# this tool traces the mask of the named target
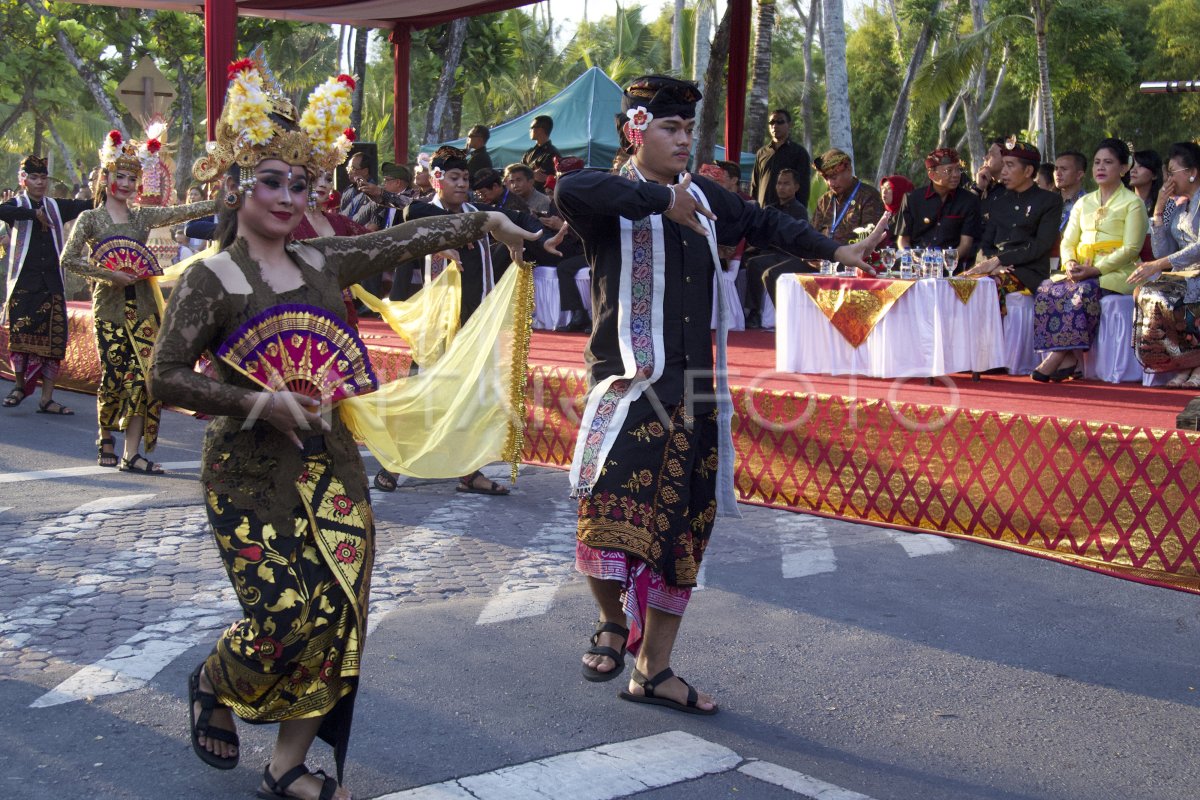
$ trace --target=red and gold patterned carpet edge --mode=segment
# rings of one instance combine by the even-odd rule
[[[1200,594],[1200,499],[1200,435],[1180,431],[910,403],[736,387],[735,442],[738,448],[737,484],[741,502],[978,542],[1147,584]],[[535,366],[530,369],[525,462],[563,468],[570,463],[587,376],[578,368]],[[72,313],[70,346],[60,383],[65,388],[93,392],[100,372],[89,315]],[[371,347],[381,381],[407,373],[407,353],[399,348]],[[0,330],[0,369],[7,373],[6,331]]]

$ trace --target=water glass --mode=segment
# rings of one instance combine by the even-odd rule
[[[944,255],[947,277],[953,276],[958,262],[958,255],[957,248],[944,248]]]
[[[882,265],[884,274],[889,274],[894,270],[897,254],[896,249],[891,247],[881,249]]]
[[[837,263],[829,260],[821,260],[819,266],[819,274],[825,276],[835,275],[838,264]]]

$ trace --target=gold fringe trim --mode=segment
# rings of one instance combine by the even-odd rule
[[[511,481],[515,486],[525,444],[526,392],[528,361],[531,342],[534,300],[533,262],[521,262],[513,266],[521,270],[514,301],[512,359],[509,377],[509,393],[510,411],[507,436],[503,450],[503,459],[511,463]]]

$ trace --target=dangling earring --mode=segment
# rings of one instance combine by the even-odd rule
[[[231,191],[225,195],[223,201],[225,206],[231,210],[237,209],[240,205],[241,197],[237,192]]]
[[[310,192],[308,199],[308,208],[311,210],[316,210],[318,201],[318,196],[314,189],[314,191]]]

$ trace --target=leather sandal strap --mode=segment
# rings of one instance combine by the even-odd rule
[[[289,770],[277,780],[272,779],[269,762],[264,771],[264,777],[272,791],[278,794],[286,794],[288,787],[300,778],[309,773],[307,766],[302,763]]]
[[[338,782],[334,778],[327,775],[322,771],[318,770],[312,774],[323,779],[322,785],[318,800],[332,800],[339,786]]]
[[[208,725],[203,728],[203,735],[209,739],[213,739],[236,746],[240,746],[240,741],[238,735],[231,731],[214,726]]]
[[[652,693],[655,688],[675,676],[675,672],[669,667],[663,670],[652,678],[646,681],[643,686],[648,696],[654,696]]]
[[[629,635],[629,629],[614,622],[598,622],[597,627],[591,639],[593,645],[597,644],[600,635],[604,633],[611,633],[621,636],[627,640]]]
[[[618,663],[621,661],[623,654],[610,647],[604,646],[595,646],[586,651],[588,654],[597,655],[609,658]]]

